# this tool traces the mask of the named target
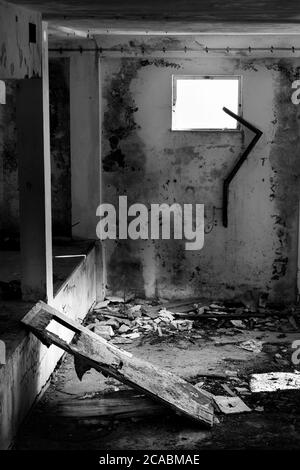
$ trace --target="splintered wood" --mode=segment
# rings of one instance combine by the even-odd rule
[[[75,357],[75,366],[78,374],[82,376],[85,371],[91,368],[110,376],[145,393],[155,400],[163,403],[177,412],[211,427],[214,421],[214,415],[212,401],[199,390],[181,378],[150,363],[138,358],[127,352],[116,347],[78,323],[73,321],[53,308],[43,302],[39,302],[32,309],[21,321],[48,347],[53,344],[61,348]],[[46,328],[54,321],[76,334],[75,341],[67,342],[52,331]]]

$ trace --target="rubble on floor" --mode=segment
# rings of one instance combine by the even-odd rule
[[[254,390],[253,385],[254,376],[285,377],[289,386],[290,374],[300,376],[292,360],[294,350],[293,341],[299,341],[298,312],[296,308],[279,309],[258,307],[257,313],[244,306],[228,306],[215,301],[208,304],[199,301],[165,302],[154,303],[140,299],[124,299],[115,297],[98,304],[86,319],[86,325],[93,330],[102,326],[111,334],[109,342],[118,346],[134,356],[151,361],[182,377],[212,401],[214,409],[214,425],[208,431],[198,427],[192,432],[186,428],[192,423],[183,420],[168,407],[155,402],[144,394],[113,378],[98,375],[94,370],[86,372],[82,383],[75,377],[73,360],[66,360],[68,372],[65,376],[64,368],[58,372],[60,379],[57,383],[52,379],[52,393],[47,392],[41,414],[37,416],[37,436],[41,435],[40,415],[49,426],[43,426],[43,432],[53,441],[63,428],[65,434],[70,431],[70,445],[76,446],[77,428],[84,426],[88,439],[102,439],[103,433],[108,435],[106,446],[117,440],[119,447],[124,448],[124,439],[128,439],[132,445],[152,446],[155,439],[158,447],[170,433],[172,445],[176,437],[179,447],[183,446],[181,435],[197,436],[197,446],[202,445],[198,440],[202,431],[211,448],[226,445],[230,448],[241,446],[246,442],[259,447],[263,442],[270,446],[282,445],[282,438],[286,438],[286,446],[299,446],[300,434],[295,432],[300,425],[300,390],[292,387]],[[173,325],[178,320],[186,322]],[[153,432],[153,426],[157,426],[157,431]],[[145,440],[146,434],[151,441]],[[260,380],[259,384],[268,382]]]
[[[208,305],[199,299],[193,299],[170,302],[162,301],[153,306],[152,302],[141,299],[132,299],[126,300],[119,297],[108,297],[103,301],[98,303],[87,319],[88,327],[101,336],[115,344],[129,344],[134,340],[144,338],[165,340],[176,337],[188,337],[192,341],[206,335],[207,328],[211,331],[215,323],[216,327],[228,336],[235,336],[237,332],[256,329],[272,331],[277,331],[284,336],[286,332],[298,330],[297,317],[300,311],[295,307],[290,307],[286,309],[271,309],[258,303],[256,308],[252,305],[247,307],[241,303],[227,302],[213,302]],[[257,353],[262,350],[263,344],[260,340],[251,340],[238,345],[238,347]]]
[[[110,305],[105,301],[99,303],[95,308],[93,313],[89,318],[90,322],[87,327],[106,339],[111,339],[114,344],[124,344],[129,343],[133,340],[150,333],[155,333],[160,337],[179,331],[181,332],[192,331],[194,321],[187,319],[179,319],[171,312],[164,308],[160,309],[155,316],[150,317],[147,313],[147,304],[132,304],[116,303],[108,302],[113,305]]]
[[[82,380],[84,374],[92,368],[103,374],[116,378],[121,382],[143,392],[159,402],[194,421],[210,427],[214,425],[214,412],[212,400],[191,384],[182,378],[148,361],[143,360],[124,350],[111,345],[99,335],[93,333],[87,328],[72,320],[54,308],[41,301],[29,311],[21,321],[42,343],[49,347],[53,344],[74,356],[74,367],[79,379]],[[73,342],[65,338],[65,334],[60,335],[59,331],[51,332],[50,324],[60,325],[77,335]],[[106,327],[105,334],[109,334],[110,325],[101,325],[100,329]]]
[[[258,353],[262,351],[263,345],[262,341],[260,341],[252,339],[244,342],[238,345],[238,347],[249,351]]]
[[[278,345],[273,349],[272,345],[262,340],[260,337],[242,340],[240,335],[248,330],[269,331],[278,331],[277,339],[285,339],[286,333],[295,331],[298,327],[296,317],[298,313],[294,307],[284,310],[269,309],[265,307],[250,308],[243,306],[217,302],[213,302],[207,305],[197,299],[171,302],[161,302],[156,305],[143,299],[133,299],[127,300],[116,297],[110,297],[96,305],[93,311],[87,319],[88,327],[115,345],[130,344],[139,339],[141,344],[148,339],[151,345],[155,342],[170,342],[178,340],[192,343],[199,340],[206,340],[213,341],[215,347],[228,345],[237,347],[255,355],[260,354],[263,350],[273,357],[273,363],[275,367],[285,367],[290,364],[285,357],[287,350],[284,344]],[[227,382],[219,384],[215,389],[206,388],[205,381],[195,384],[201,391],[211,397],[217,406],[215,411],[225,413],[238,413],[252,410],[241,398],[248,399],[252,392],[249,381],[242,377],[238,377],[237,371],[225,370],[223,374],[207,374],[208,378],[215,380],[224,378]],[[264,408],[254,403],[254,411],[260,412]],[[229,336],[229,342],[223,339]]]
[[[299,308],[293,307],[282,309],[266,308],[266,305],[249,308],[240,304],[213,302],[207,305],[198,299],[169,302],[159,302],[157,306],[143,299],[135,299],[127,300],[113,297],[97,304],[88,319],[89,327],[96,333],[108,339],[107,329],[103,335],[101,328],[110,328],[110,341],[114,344],[131,344],[134,339],[164,341],[173,340],[180,338],[186,341],[213,339],[215,346],[221,346],[232,345],[256,355],[261,353],[264,349],[272,356],[272,344],[262,341],[259,336],[255,339],[242,340],[233,338],[229,341],[220,341],[218,334],[223,336],[236,337],[247,330],[270,331],[278,331],[277,339],[284,339],[287,333],[298,331],[297,317]],[[250,382],[233,371],[226,370],[223,375],[207,374],[208,378],[216,380],[224,378],[228,383],[213,384],[213,389],[203,381],[194,385],[213,400],[216,406],[216,411],[225,414],[240,413],[252,411],[262,412],[264,407],[254,402],[252,409],[243,401],[241,397],[248,399],[257,386],[258,379],[253,376]],[[273,363],[275,367],[286,367],[290,363],[284,358],[287,350],[284,345],[276,345],[276,351],[273,357]],[[222,388],[225,395],[220,393]],[[265,390],[270,391],[270,387]]]

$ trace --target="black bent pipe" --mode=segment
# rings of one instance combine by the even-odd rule
[[[229,174],[224,181],[223,186],[223,206],[222,210],[223,226],[226,227],[228,226],[228,210],[229,188],[230,184],[236,174],[246,159],[247,157],[258,141],[263,133],[263,132],[258,129],[254,126],[241,117],[237,115],[224,106],[223,111],[253,132],[256,134],[245,150],[241,155],[232,169]]]

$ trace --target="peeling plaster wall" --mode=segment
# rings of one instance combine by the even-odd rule
[[[4,2],[0,1],[0,79],[16,79],[29,78],[37,76],[41,77],[41,66],[42,54],[41,50],[42,38],[42,18],[40,13],[32,11]],[[29,23],[36,24],[36,44],[29,43]]]
[[[250,290],[254,292],[268,292],[271,300],[288,302],[295,301],[297,257],[297,220],[299,189],[299,131],[300,108],[291,103],[291,82],[300,76],[300,59],[253,59],[245,57],[185,58],[155,58],[153,51],[151,58],[120,58],[104,57],[101,62],[103,113],[102,119],[103,202],[117,203],[119,195],[128,195],[128,204],[136,203],[201,203],[205,204],[206,231],[204,248],[200,251],[185,251],[183,241],[140,241],[121,240],[105,242],[108,274],[108,288],[113,291],[134,291],[148,296],[177,297],[196,295],[212,298],[232,298]],[[263,131],[263,136],[233,181],[229,199],[229,228],[223,228],[221,218],[222,196],[222,182],[251,137],[247,132],[171,132],[171,80],[172,74],[237,74],[243,77],[242,99],[243,103],[243,116]]]

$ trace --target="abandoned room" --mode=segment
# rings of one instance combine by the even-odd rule
[[[15,0],[10,3],[0,0],[0,450],[165,450],[300,449],[300,15],[298,1],[207,1],[67,0],[61,3],[48,0]]]

